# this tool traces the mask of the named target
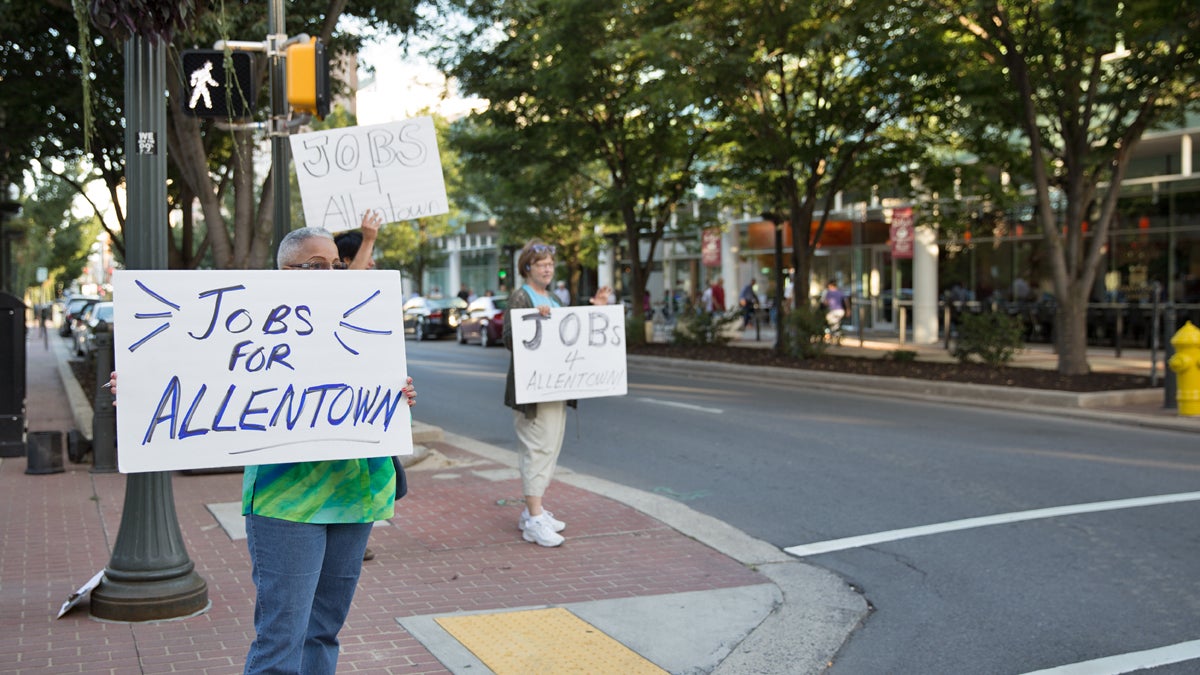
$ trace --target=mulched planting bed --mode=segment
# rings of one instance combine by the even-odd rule
[[[771,349],[737,347],[687,347],[656,343],[643,345],[629,345],[627,353],[641,355],[749,365],[892,377],[907,377],[917,379],[1076,392],[1092,392],[1148,388],[1152,386],[1149,376],[1095,372],[1080,376],[1065,376],[1051,370],[1022,367],[1007,367],[995,368],[985,365],[920,361],[899,361],[888,358],[873,358],[842,356],[826,354],[817,359],[801,360],[777,354]]]

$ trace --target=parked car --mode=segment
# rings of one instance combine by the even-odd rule
[[[403,305],[403,321],[406,335],[411,333],[416,340],[437,339],[455,333],[461,313],[467,306],[467,302],[457,297],[441,298],[416,297],[409,300]]]
[[[61,337],[72,337],[73,324],[79,313],[87,306],[101,300],[98,297],[77,295],[69,298],[65,301],[63,306],[62,321],[58,331]]]
[[[457,339],[460,344],[465,344],[470,341],[477,341],[485,348],[502,342],[504,312],[507,307],[507,296],[485,296],[472,301],[467,307],[463,316],[459,322],[457,330]]]
[[[92,305],[80,322],[81,326],[80,336],[76,344],[77,355],[90,356],[96,352],[96,333],[111,332],[114,312],[112,301],[101,301]]]

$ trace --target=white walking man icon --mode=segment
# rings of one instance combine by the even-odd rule
[[[194,110],[201,97],[203,98],[205,107],[211,111],[213,107],[209,87],[216,87],[220,84],[212,78],[213,61],[207,59],[202,67],[197,69],[190,74],[190,83],[193,88],[192,96],[189,102],[189,108]]]

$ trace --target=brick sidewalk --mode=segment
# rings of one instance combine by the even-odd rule
[[[377,527],[370,540],[377,559],[366,562],[353,607],[341,636],[343,649],[338,672],[406,673],[449,673],[430,652],[395,621],[399,617],[547,605],[758,585],[770,581],[738,562],[625,505],[595,493],[557,481],[549,496],[557,514],[571,522],[567,544],[557,549],[545,549],[523,542],[515,525],[520,506],[520,483],[514,470],[446,443],[432,443],[432,468],[410,470],[410,492],[388,527]],[[0,673],[238,673],[252,637],[253,591],[244,540],[231,538],[207,506],[239,500],[241,474],[174,475],[173,483],[177,512],[188,553],[208,587],[211,608],[197,617],[156,623],[116,624],[91,619],[86,600],[58,621],[54,618],[64,599],[108,563],[123,507],[125,479],[121,474],[91,474],[87,465],[67,464],[63,474],[25,475],[25,458],[0,459],[0,505],[4,521],[0,565]],[[32,341],[28,346],[28,430],[68,430],[73,424],[53,353]]]

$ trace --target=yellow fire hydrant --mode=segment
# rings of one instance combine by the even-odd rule
[[[1176,397],[1178,414],[1182,416],[1193,416],[1200,415],[1200,329],[1188,321],[1170,340],[1175,352],[1168,362],[1168,366],[1177,374],[1176,387]]]

